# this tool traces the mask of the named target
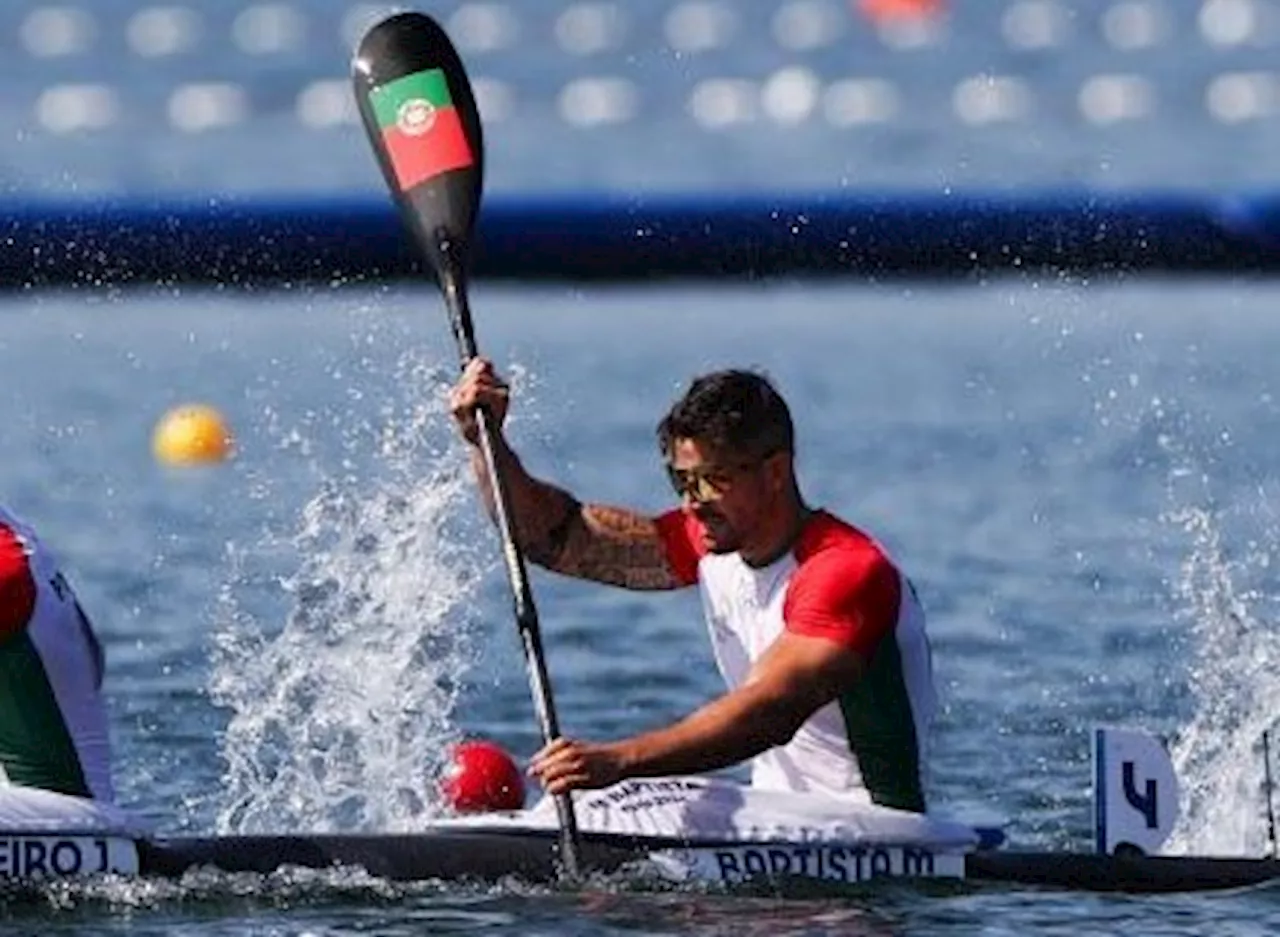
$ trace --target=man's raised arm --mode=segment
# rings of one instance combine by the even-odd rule
[[[496,515],[493,485],[479,445],[475,408],[485,407],[497,429],[493,456],[506,486],[511,512],[510,520],[517,543],[533,563],[565,575],[638,590],[674,589],[683,585],[670,567],[655,518],[629,509],[581,503],[568,492],[529,474],[500,431],[509,404],[509,389],[485,358],[471,360],[451,395],[451,410],[461,433],[471,447],[471,461],[486,508],[492,518]]]

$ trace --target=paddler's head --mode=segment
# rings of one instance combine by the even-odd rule
[[[767,378],[755,372],[735,369],[714,372],[697,377],[657,426],[658,441],[672,485],[685,509],[695,514],[706,529],[706,548],[713,553],[769,554],[780,536],[794,530],[796,517],[802,509],[794,472],[794,428],[788,406]]]
[[[476,812],[517,810],[523,807],[525,796],[524,778],[515,762],[507,752],[492,742],[480,740],[467,740],[456,745],[450,750],[449,761],[441,781],[441,791],[447,803],[457,812]]]

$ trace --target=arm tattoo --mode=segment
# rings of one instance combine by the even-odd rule
[[[516,539],[530,561],[561,574],[637,590],[664,590],[682,587],[671,568],[654,518],[623,508],[581,503],[563,489],[529,476],[509,449],[499,453],[505,460],[512,508],[511,517]],[[478,476],[484,481],[485,506],[494,514],[492,489],[484,465],[473,455]]]
[[[555,553],[546,557],[545,567],[563,574],[636,590],[667,590],[682,586],[671,569],[656,524],[652,518],[626,509],[589,504],[570,511],[556,531],[558,543]]]
[[[575,519],[582,510],[581,504],[571,495],[558,489],[552,489],[548,486],[549,490],[553,491],[559,496],[557,505],[549,506],[553,510],[559,508],[559,519],[548,520],[545,516],[541,518],[543,531],[539,535],[528,538],[525,548],[530,559],[539,565],[553,569],[556,559],[563,551]]]
[[[573,528],[574,520],[580,516],[583,507],[575,499],[571,499],[562,519],[551,528],[546,535],[545,542],[547,556],[552,560],[557,557],[563,552]]]

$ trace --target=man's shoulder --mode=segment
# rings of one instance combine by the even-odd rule
[[[813,566],[828,566],[864,568],[881,564],[895,566],[885,550],[873,537],[860,528],[824,510],[819,510],[808,520],[798,540],[794,551],[797,563],[801,568]]]

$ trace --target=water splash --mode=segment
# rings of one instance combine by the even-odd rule
[[[1273,725],[1280,710],[1280,682],[1275,675],[1280,655],[1280,635],[1258,612],[1268,598],[1263,592],[1242,586],[1267,567],[1275,545],[1255,544],[1238,558],[1230,558],[1223,542],[1221,515],[1203,508],[1187,508],[1171,512],[1167,519],[1181,526],[1193,543],[1175,586],[1182,618],[1190,623],[1194,664],[1189,669],[1189,681],[1194,699],[1194,715],[1178,734],[1171,753],[1181,788],[1181,816],[1166,851],[1212,855],[1256,855],[1267,850],[1266,799],[1260,738]]]
[[[469,480],[455,448],[423,445],[425,427],[446,425],[439,392],[382,409],[379,424],[347,433],[341,477],[327,479],[301,511],[300,528],[282,546],[269,537],[232,561],[236,571],[221,600],[211,693],[214,702],[231,711],[221,749],[226,766],[215,825],[220,833],[278,832],[292,830],[407,829],[438,810],[435,789],[443,750],[455,734],[451,718],[463,675],[473,659],[468,643],[475,590],[485,567],[454,525],[463,499],[474,509]],[[254,559],[283,552],[296,558],[296,571],[276,578],[290,608],[283,627],[274,632],[239,594],[253,578]],[[443,379],[423,362],[407,362],[404,386],[420,388]],[[358,463],[372,451],[377,470]]]

